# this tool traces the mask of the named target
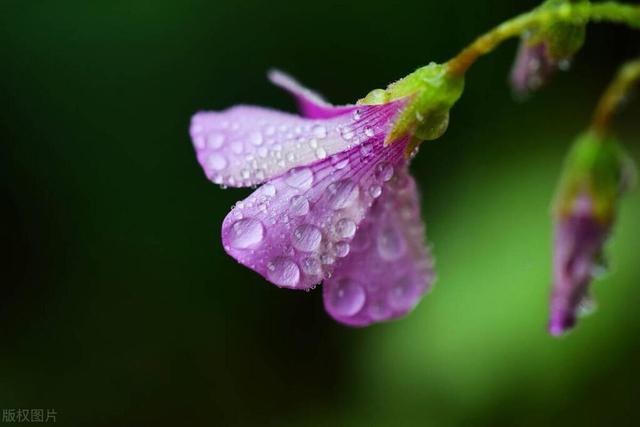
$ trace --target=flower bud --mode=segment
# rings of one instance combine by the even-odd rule
[[[618,202],[627,182],[630,169],[630,160],[622,150],[616,140],[589,132],[580,136],[576,141],[567,158],[553,208],[555,227],[553,264],[553,290],[550,303],[549,333],[558,336],[574,326],[580,307],[590,300],[588,293],[588,287],[591,281],[602,270],[603,260],[603,248],[612,227]]]
[[[587,20],[579,16],[570,18],[568,13],[567,17],[542,23],[522,37],[521,42],[511,74],[511,84],[517,95],[524,96],[539,89],[550,80],[556,70],[568,68],[571,60],[584,43]],[[570,7],[571,4],[586,3],[590,0],[548,0],[539,7],[543,10],[547,10]]]

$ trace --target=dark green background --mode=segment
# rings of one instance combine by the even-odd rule
[[[525,103],[515,102],[505,81],[516,46],[514,40],[475,66],[468,77],[466,93],[453,111],[450,130],[441,140],[425,144],[412,166],[423,192],[425,218],[438,261],[439,279],[434,291],[405,320],[354,330],[334,322],[322,309],[321,292],[301,293],[277,289],[227,256],[220,245],[220,224],[232,204],[247,195],[249,190],[222,190],[206,181],[194,157],[187,132],[190,116],[198,109],[222,109],[237,103],[254,103],[292,111],[294,103],[264,79],[267,68],[281,67],[336,102],[350,102],[428,62],[446,60],[481,31],[535,5],[536,1],[282,1],[73,1],[3,0],[0,4],[0,240],[0,408],[56,408],[59,424],[93,426],[134,425],[407,426],[570,426],[638,425],[640,329],[639,303],[640,191],[625,199],[611,246],[612,273],[594,286],[600,309],[563,340],[545,334],[550,274],[550,224],[548,208],[565,149],[587,123],[594,103],[619,62],[640,52],[640,35],[619,27],[600,25],[590,27],[587,44],[569,73],[560,74],[546,90]],[[640,105],[636,101],[616,120],[616,129],[636,158],[640,160]]]

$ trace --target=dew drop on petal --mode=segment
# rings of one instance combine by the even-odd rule
[[[341,238],[347,239],[353,237],[356,231],[356,226],[355,222],[348,218],[344,218],[339,220],[336,224],[334,228],[337,235]]]
[[[269,197],[272,197],[276,195],[276,187],[272,184],[268,183],[263,186],[263,188],[262,192],[265,196]],[[257,178],[257,173],[256,176]]]
[[[382,301],[377,301],[379,302],[369,303],[367,309],[367,313],[372,320],[376,321],[380,321],[388,319],[392,314],[391,309]]]
[[[387,300],[391,307],[397,310],[407,310],[413,307],[416,302],[416,293],[417,289],[411,278],[407,276],[408,277],[403,277],[396,281],[388,291]]]
[[[390,261],[395,260],[402,256],[406,248],[404,239],[395,228],[387,226],[380,231],[376,240],[378,253],[382,259]]]
[[[361,111],[359,109],[355,109],[353,113],[353,120],[358,121],[356,120],[360,120],[361,116]]]
[[[291,241],[293,246],[298,250],[305,252],[311,252],[315,250],[319,247],[322,240],[322,234],[319,228],[313,225],[307,224],[302,224],[294,230]]]
[[[380,185],[374,184],[369,187],[369,193],[372,198],[378,198],[382,193],[382,188]]]
[[[339,170],[344,169],[349,163],[349,158],[340,158],[339,156],[335,156],[331,158],[331,162],[334,169]]]
[[[206,161],[208,167],[214,170],[223,170],[227,165],[227,161],[222,155],[214,153],[214,154],[209,155]]]
[[[264,130],[264,134],[267,136],[273,136],[275,133],[275,126],[271,125],[267,125]]]
[[[308,199],[303,195],[296,195],[291,198],[289,204],[290,204],[288,212],[295,216],[303,216],[308,213],[310,208]]]
[[[317,125],[312,128],[312,133],[314,137],[321,139],[325,138],[327,135],[327,131],[325,127],[321,125]]]
[[[321,148],[317,148],[316,152],[316,156],[318,159],[322,159],[326,158],[327,154],[324,148],[320,147]]]
[[[207,147],[214,150],[220,148],[223,144],[225,139],[223,134],[211,134],[207,139]]]
[[[256,146],[260,146],[263,142],[263,138],[261,133],[257,131],[253,131],[249,136],[249,140],[252,144]]]
[[[300,275],[299,267],[291,259],[284,257],[278,257],[267,263],[267,275],[268,279],[278,286],[289,287],[294,287],[299,283]]]
[[[377,166],[376,164],[375,173],[376,179],[382,182],[386,182],[390,180],[393,176],[393,167],[389,163],[385,162],[380,162]]]
[[[345,208],[352,204],[359,196],[359,190],[357,184],[350,179],[347,178],[330,184],[327,189],[329,194],[328,202],[331,207],[336,210]]]
[[[364,144],[360,146],[360,153],[362,157],[366,157],[370,155],[372,152],[373,148],[371,144]]]
[[[325,253],[320,256],[320,260],[322,264],[326,265],[330,265],[334,263],[335,261],[335,259],[331,254]]]
[[[357,282],[349,278],[340,278],[329,291],[327,302],[331,312],[339,316],[352,316],[358,313],[364,305],[366,299],[366,295],[362,286]]]
[[[351,140],[355,135],[354,131],[351,128],[347,127],[343,127],[345,128],[341,129],[341,135],[344,140],[347,141]]]
[[[307,168],[293,169],[285,179],[286,184],[294,188],[301,190],[308,190],[312,186],[314,178],[313,173],[310,169]]]
[[[365,126],[364,131],[365,135],[368,137],[372,137],[376,134],[371,126]]]
[[[303,259],[301,263],[303,272],[307,275],[312,276],[317,276],[321,274],[322,270],[322,266],[320,260],[316,257],[310,257]]]
[[[260,221],[252,218],[247,218],[236,221],[231,227],[231,233],[229,238],[229,242],[232,247],[238,249],[248,249],[257,246],[263,240],[264,234],[264,227]]]
[[[338,257],[342,258],[348,255],[350,250],[350,247],[348,243],[343,241],[344,242],[340,242],[336,243],[335,248],[335,252]]]
[[[231,143],[231,148],[232,152],[236,154],[240,154],[243,152],[244,148],[243,143],[239,141],[234,141],[236,142]]]
[[[196,136],[193,140],[194,145],[197,150],[201,150],[205,148],[206,146],[206,142],[204,138],[205,137],[199,136],[197,138]]]

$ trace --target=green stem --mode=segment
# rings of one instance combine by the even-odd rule
[[[610,122],[622,103],[634,86],[640,82],[640,57],[638,59],[625,63],[621,68],[602,96],[598,104],[594,113],[591,128],[595,132],[602,135],[606,134],[608,130]]]
[[[507,39],[519,36],[544,23],[581,20],[590,21],[605,21],[625,24],[633,28],[640,29],[640,6],[624,4],[613,2],[605,2],[603,3],[584,3],[574,4],[568,3],[553,9],[535,9],[531,11],[517,16],[501,24],[478,38],[447,63],[449,71],[455,75],[463,75],[470,66],[480,57],[489,53]]]

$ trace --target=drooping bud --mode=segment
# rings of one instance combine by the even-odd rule
[[[524,96],[539,89],[550,80],[554,73],[559,69],[567,69],[573,57],[583,45],[585,37],[587,19],[580,15],[572,16],[568,12],[563,19],[543,22],[522,37],[520,45],[511,74],[511,85],[518,96]],[[590,0],[548,0],[540,6],[541,10],[568,8],[573,4],[588,3]]]
[[[560,335],[573,327],[582,306],[590,302],[588,287],[591,281],[601,272],[603,263],[603,248],[613,224],[618,202],[628,183],[632,164],[615,139],[589,132],[578,137],[567,158],[553,208],[555,228],[553,264],[553,290],[550,303],[549,332],[555,336]]]
[[[402,135],[411,134],[413,142],[407,152],[411,152],[420,141],[437,139],[446,131],[449,121],[449,111],[462,94],[464,87],[464,77],[450,73],[446,64],[431,63],[419,69],[400,80],[389,85],[386,90],[376,89],[360,100],[358,104],[380,104],[403,98],[409,98],[408,103],[396,121],[386,140],[387,144],[392,143]]]

